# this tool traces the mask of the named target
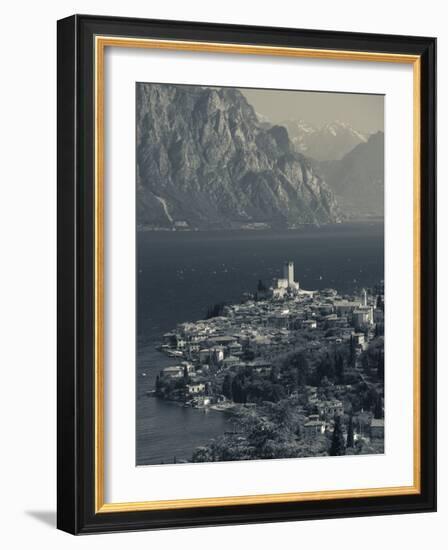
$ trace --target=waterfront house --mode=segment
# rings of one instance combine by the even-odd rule
[[[187,342],[184,338],[179,335],[176,335],[176,346],[177,350],[182,350],[186,348]]]
[[[193,394],[197,394],[202,393],[205,391],[205,384],[201,382],[202,383],[187,384],[185,388],[187,393],[191,395]]]
[[[210,397],[206,396],[199,396],[194,398],[193,398],[191,402],[193,407],[196,408],[202,408],[206,407],[211,404],[211,400]]]
[[[182,366],[169,366],[171,367],[166,367],[162,370],[162,374],[164,377],[173,378],[179,378],[183,377],[184,373],[184,367]]]

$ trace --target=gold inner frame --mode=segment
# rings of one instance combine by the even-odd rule
[[[94,49],[95,69],[95,172],[94,176],[95,194],[95,298],[95,355],[94,359],[95,389],[95,513],[174,509],[215,506],[308,501],[383,496],[419,494],[421,477],[420,375],[421,369],[420,344],[420,327],[421,219],[420,212],[421,190],[420,172],[421,160],[420,128],[421,118],[421,63],[420,56],[384,53],[265,46],[168,40],[128,38],[111,36],[96,36]],[[169,50],[278,56],[320,59],[400,63],[412,64],[413,68],[413,297],[414,301],[413,350],[413,484],[409,486],[269,494],[153,501],[109,503],[104,502],[104,266],[104,56],[106,47],[140,48]]]

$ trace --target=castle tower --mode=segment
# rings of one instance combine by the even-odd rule
[[[293,286],[294,280],[294,264],[292,261],[288,261],[284,263],[283,270],[283,278],[288,280],[288,286]]]
[[[362,289],[362,306],[367,306],[367,293],[366,289]]]

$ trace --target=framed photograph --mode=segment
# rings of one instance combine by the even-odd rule
[[[58,527],[72,534],[434,511],[436,507],[435,278],[435,38],[395,36],[75,15],[58,22]]]

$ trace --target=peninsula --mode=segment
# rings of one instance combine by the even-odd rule
[[[340,295],[334,288],[315,291],[303,289],[295,279],[293,262],[285,261],[280,277],[273,279],[270,284],[259,281],[255,292],[244,295],[238,304],[216,303],[210,307],[204,320],[182,323],[164,336],[159,349],[169,356],[178,359],[178,364],[161,369],[156,379],[155,395],[159,398],[176,402],[181,406],[226,412],[229,416],[229,430],[202,447],[197,448],[189,460],[194,462],[356,454],[376,454],[384,452],[384,285],[381,280],[374,288],[357,290],[351,295]]]

